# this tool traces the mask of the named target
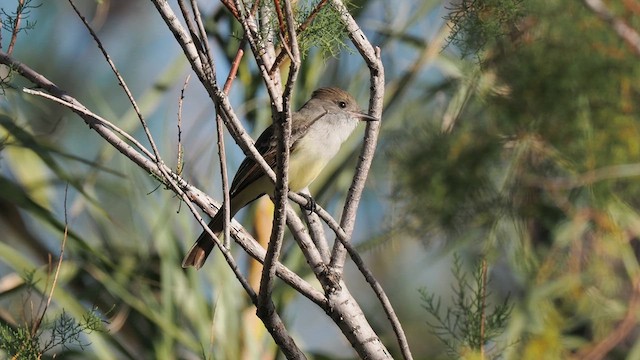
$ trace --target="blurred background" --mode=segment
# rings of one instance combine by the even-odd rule
[[[581,1],[489,1],[373,0],[351,2],[350,8],[371,42],[381,48],[387,84],[379,145],[358,214],[353,241],[385,289],[400,318],[416,359],[480,358],[523,359],[640,359],[637,319],[640,285],[638,261],[640,228],[639,53]],[[0,322],[4,341],[10,336],[7,329],[31,328],[47,295],[67,224],[68,236],[58,283],[39,338],[45,358],[143,359],[269,359],[281,357],[242,289],[217,253],[199,272],[180,268],[181,259],[201,230],[181,201],[107,144],[69,110],[19,90],[32,85],[15,75],[5,80],[0,105]],[[76,4],[95,30],[138,101],[167,165],[178,167],[178,101],[190,67],[150,1],[80,1]],[[139,121],[92,38],[66,1],[32,1],[12,56],[42,74],[97,113],[146,143]],[[217,199],[222,199],[215,135],[214,107],[193,75],[185,91],[181,120],[182,176]],[[320,86],[340,86],[354,95],[364,110],[368,103],[369,71],[346,38],[345,45],[317,46],[307,49],[294,96],[298,107]],[[311,303],[279,283],[275,300],[296,341],[311,358],[350,359],[357,356],[339,330]],[[253,138],[271,123],[269,100],[248,49],[229,97]],[[318,202],[338,218],[352,177],[364,130],[361,126],[310,190]],[[223,83],[242,36],[241,28],[218,1],[200,1],[220,79]],[[349,261],[346,282],[394,357],[400,356],[391,328],[375,296]],[[57,318],[85,322],[89,313],[101,320],[101,331],[83,331],[67,347],[53,342]],[[607,1],[612,17],[640,30],[640,1]],[[235,216],[250,231],[255,231],[270,209],[266,199]],[[313,278],[293,241],[287,240],[283,262],[307,279]],[[0,0],[3,52],[10,42],[10,21],[19,1]],[[477,308],[459,295],[482,301],[482,318],[493,321],[478,348],[478,328],[461,326],[478,318]],[[231,137],[226,138],[230,177],[244,157]],[[242,270],[249,272],[253,265],[237,251]],[[301,11],[312,8],[317,2],[297,2]],[[491,316],[506,303],[504,315]]]

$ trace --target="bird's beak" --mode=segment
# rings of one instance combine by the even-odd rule
[[[353,112],[353,115],[363,121],[379,121],[379,119],[372,116],[363,111],[361,112]]]

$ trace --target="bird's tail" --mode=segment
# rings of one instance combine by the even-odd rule
[[[182,267],[185,268],[192,266],[199,270],[202,267],[215,245],[214,241],[205,230],[203,231],[185,257],[182,263]],[[209,229],[219,238],[222,232],[224,219],[223,215],[223,211],[219,211],[210,222],[208,225]]]

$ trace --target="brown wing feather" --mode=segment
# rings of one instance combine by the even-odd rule
[[[263,172],[260,166],[251,157],[247,156],[241,164],[232,182],[230,190],[230,196],[239,193],[256,180],[262,176]],[[255,145],[258,151],[266,161],[270,168],[275,169],[276,165],[277,142],[274,131],[273,125],[269,125],[263,132],[256,141]],[[311,119],[299,119],[300,113],[293,113],[294,118],[292,122],[293,130],[292,128],[291,152],[295,149],[299,139],[304,135],[312,124],[326,114],[326,112]]]
[[[230,190],[230,196],[233,196],[243,190],[257,179],[262,176],[263,172],[259,164],[258,164],[248,155],[241,164],[232,182]],[[267,163],[272,168],[274,168],[276,163],[276,150],[277,148],[273,131],[273,126],[271,125],[262,132],[255,144],[258,151],[263,157]]]

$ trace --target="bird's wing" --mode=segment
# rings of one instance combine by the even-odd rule
[[[259,164],[257,164],[250,156],[246,156],[240,166],[231,184],[230,195],[233,196],[240,192],[263,175],[263,172]],[[276,157],[277,145],[275,135],[273,129],[273,124],[264,130],[257,140],[255,144],[258,151],[263,157],[269,166],[273,169],[276,165]]]
[[[263,175],[262,167],[249,156],[246,156],[240,166],[231,184],[230,195],[232,196],[240,192]],[[276,169],[277,139],[274,132],[273,125],[269,125],[258,138],[255,144],[257,150],[263,157],[270,168]],[[293,114],[294,118],[292,122],[292,135],[290,152],[294,151],[300,139],[308,130],[312,124],[326,114],[325,112],[312,119],[306,119],[306,121],[296,121],[295,117],[302,115],[298,113]]]

